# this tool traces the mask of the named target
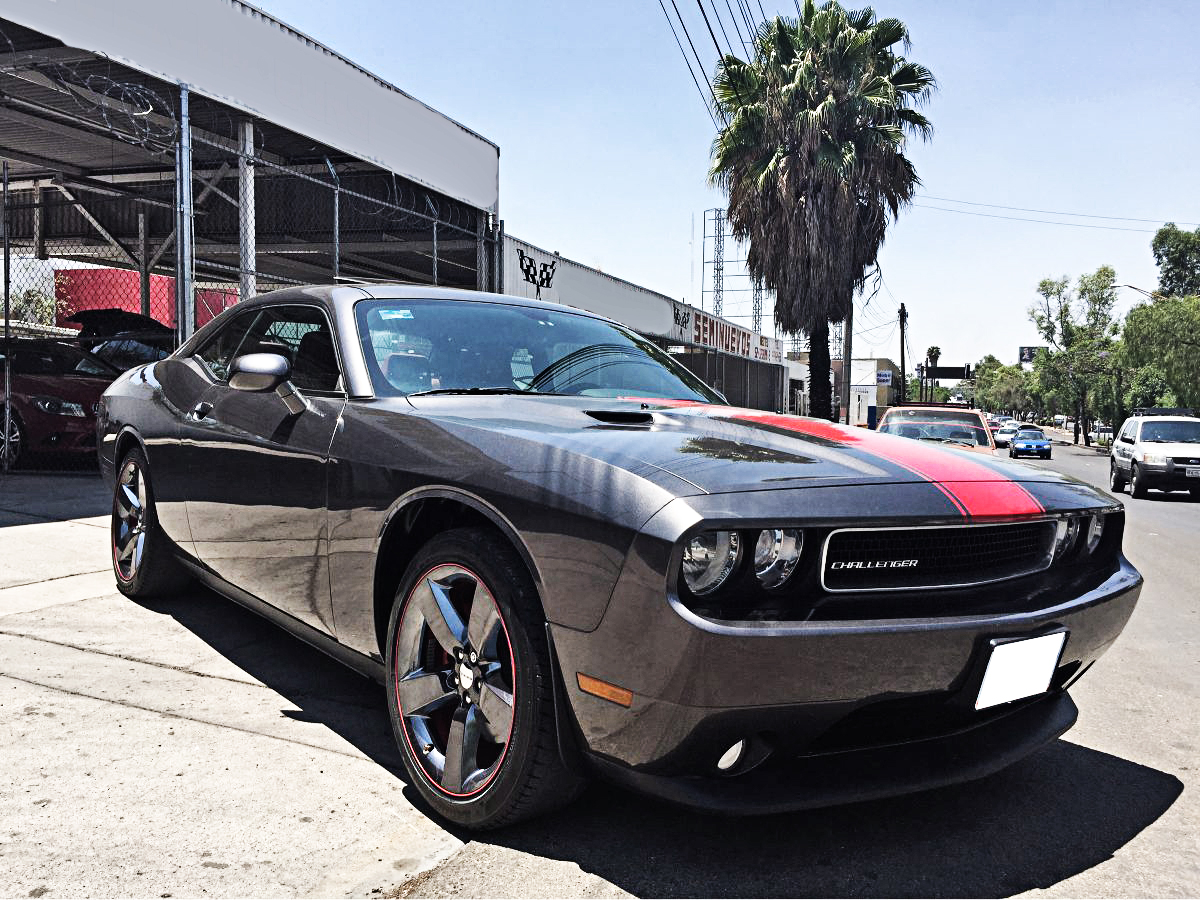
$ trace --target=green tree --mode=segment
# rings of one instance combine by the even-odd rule
[[[1174,407],[1179,405],[1179,399],[1170,386],[1162,370],[1155,365],[1146,365],[1135,371],[1128,387],[1124,393],[1124,402],[1127,409],[1158,406]]]
[[[896,53],[895,46],[908,44],[908,29],[898,19],[877,19],[874,10],[848,11],[832,0],[817,8],[813,0],[805,0],[796,19],[779,17],[763,22],[753,37],[753,58],[747,61],[728,54],[719,61],[713,85],[717,109],[727,123],[713,141],[710,181],[728,195],[727,217],[735,238],[748,244],[747,265],[752,278],[776,294],[775,320],[786,333],[808,332],[810,343],[810,393],[812,415],[829,417],[832,412],[828,343],[829,325],[842,322],[875,263],[888,225],[911,200],[920,181],[904,150],[909,135],[931,136],[930,122],[914,108],[926,100],[936,84],[930,71]]]
[[[1173,223],[1167,223],[1155,233],[1151,243],[1152,251],[1159,269],[1159,293],[1169,296],[1200,295],[1200,228],[1193,232],[1182,231]]]
[[[1072,292],[1068,277],[1042,280],[1037,289],[1042,299],[1028,310],[1039,333],[1050,345],[1050,352],[1040,352],[1034,362],[1040,388],[1065,401],[1075,414],[1075,443],[1079,442],[1081,431],[1085,445],[1090,445],[1087,426],[1097,392],[1112,394],[1111,386],[1118,363],[1115,338],[1119,328],[1112,315],[1116,299],[1116,273],[1111,267],[1101,266],[1096,272],[1079,278],[1076,289]]]
[[[1176,297],[1159,297],[1136,306],[1127,313],[1124,325],[1125,354],[1132,367],[1156,366],[1180,404],[1200,407],[1200,296],[1180,296]]]

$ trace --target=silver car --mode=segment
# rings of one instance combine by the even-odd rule
[[[1135,416],[1126,420],[1110,450],[1110,488],[1115,493],[1122,492],[1128,482],[1132,498],[1142,498],[1150,488],[1164,491],[1189,490],[1194,498],[1200,499],[1200,419],[1186,411],[1187,415],[1153,413]]]

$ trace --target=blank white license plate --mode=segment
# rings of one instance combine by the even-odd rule
[[[1200,478],[1200,467],[1187,467],[1185,471],[1186,477]]]
[[[1059,632],[1039,637],[993,644],[975,707],[979,710],[1042,693],[1048,689],[1067,637],[1067,632]]]

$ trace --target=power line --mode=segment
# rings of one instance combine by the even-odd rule
[[[1120,221],[1126,221],[1150,223],[1154,224],[1169,221],[1168,219],[1151,219],[1090,214],[1085,214],[1008,206],[938,197],[923,193],[918,195],[939,202],[947,202],[978,207],[991,208],[1079,218],[1087,218]],[[1195,222],[1177,222],[1177,224],[1196,226],[1200,224]]]
[[[753,56],[746,38],[742,34],[736,14],[735,15],[729,0],[725,0],[726,7],[736,32],[743,47],[749,57]]]
[[[1155,233],[1155,229],[1141,229],[1087,224],[1083,223],[1060,222],[1022,217],[1009,216],[962,210],[958,210],[918,203],[913,203],[914,206],[928,209],[973,216],[1037,223],[1070,227],[1141,233]]]
[[[720,128],[718,124],[702,88],[701,88],[698,80],[686,53],[683,49],[674,25],[663,4],[663,0],[659,0],[660,6],[667,20],[685,63],[700,95],[706,110],[715,128]]]
[[[718,22],[721,32],[725,38],[728,49],[729,55],[734,55],[732,42],[731,42],[723,21],[716,6],[715,0],[709,0],[710,6]],[[702,5],[700,10],[704,11]]]
[[[712,100],[713,105],[712,109],[720,113],[723,121],[725,116],[717,102],[706,72],[694,45],[687,27],[682,18],[675,0],[670,0],[674,9],[680,25],[696,59],[698,68],[701,73],[705,75],[705,82],[708,87],[708,93]]]

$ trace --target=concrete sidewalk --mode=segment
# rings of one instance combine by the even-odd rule
[[[154,603],[136,603],[116,592],[110,567],[107,493],[97,476],[0,476],[0,730],[5,777],[0,784],[0,896],[298,896],[361,896],[399,890],[410,877],[454,853],[462,843],[412,806],[391,735],[382,690],[212,592],[199,589]]]

